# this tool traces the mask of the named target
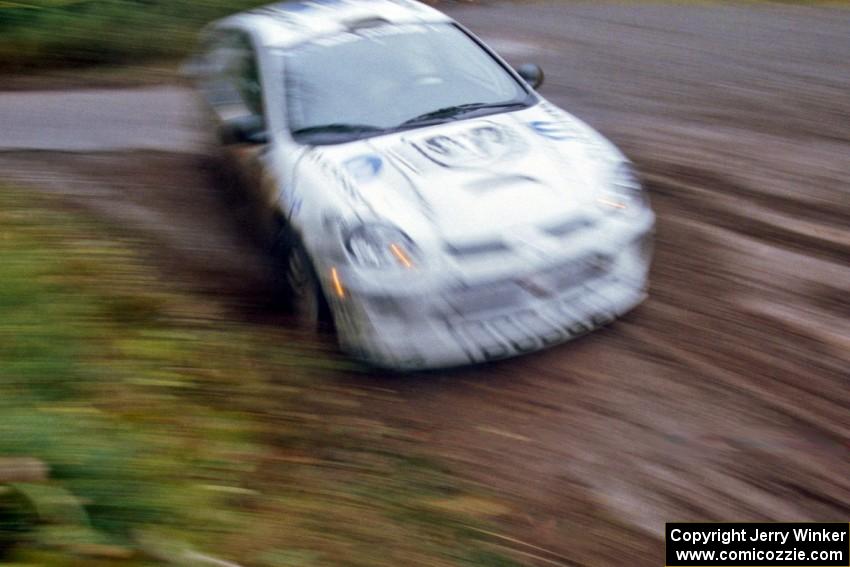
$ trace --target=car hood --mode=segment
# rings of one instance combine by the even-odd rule
[[[340,174],[336,177],[354,200],[379,218],[392,222],[416,237],[430,232],[446,241],[463,242],[490,238],[516,227],[551,224],[576,215],[594,198],[611,160],[622,159],[613,147],[581,121],[546,102],[524,110],[456,121],[335,146],[318,146],[322,161],[330,162]]]

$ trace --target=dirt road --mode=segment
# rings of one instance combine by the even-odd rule
[[[443,459],[457,474],[491,488],[511,511],[495,519],[504,532],[531,545],[516,544],[530,564],[597,565],[661,565],[664,521],[846,520],[850,515],[850,98],[850,14],[848,10],[779,5],[693,6],[578,3],[574,4],[454,8],[452,14],[484,36],[514,62],[539,61],[548,75],[541,93],[595,125],[624,149],[642,171],[659,217],[650,301],[613,326],[573,343],[538,354],[470,370],[414,376],[342,376],[341,386],[367,391],[378,387],[386,395],[365,398],[361,410],[406,432],[405,441]],[[44,99],[20,93],[1,95],[0,167],[5,177],[34,182],[147,235],[162,246],[154,252],[168,274],[231,307],[232,316],[275,325],[274,317],[261,317],[269,292],[267,267],[213,187],[214,164],[200,153],[182,90],[99,92],[96,103],[79,102],[88,128],[77,128],[68,117],[51,142],[27,127],[46,112]],[[101,122],[96,116],[105,103],[110,109]],[[10,141],[10,130],[30,143]]]

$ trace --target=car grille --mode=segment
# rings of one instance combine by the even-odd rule
[[[446,251],[453,256],[460,258],[467,258],[475,256],[505,252],[510,249],[507,244],[500,240],[493,240],[462,244],[450,244],[446,245]]]
[[[543,271],[481,284],[477,284],[453,289],[444,294],[446,300],[458,316],[473,316],[485,312],[509,309],[526,302],[557,295],[603,276],[610,271],[612,260],[610,256],[599,254],[590,254],[579,258],[573,259]]]
[[[588,217],[578,216],[559,223],[542,227],[540,228],[548,235],[556,237],[564,237],[577,231],[593,227],[594,225],[594,221]]]
[[[480,284],[452,290],[446,294],[445,298],[454,309],[457,314],[467,316],[494,309],[499,306],[513,305],[522,300],[523,289],[511,280],[502,280],[502,281],[485,284]]]
[[[597,279],[592,286],[586,286],[539,303],[533,307],[515,306],[511,309],[475,318],[452,319],[446,321],[447,328],[464,347],[472,362],[500,359],[514,353],[526,352],[578,337],[596,328],[606,325],[636,305],[644,296],[644,291],[612,276]]]

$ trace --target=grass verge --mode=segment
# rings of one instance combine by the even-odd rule
[[[247,565],[276,566],[512,565],[478,538],[476,531],[499,506],[470,490],[436,463],[399,450],[399,433],[363,411],[364,398],[341,388],[336,379],[341,363],[319,349],[306,346],[282,329],[257,329],[215,317],[205,299],[172,288],[139,256],[137,243],[85,217],[63,211],[48,197],[0,186],[0,562],[18,565],[96,565],[203,564],[207,555]],[[2,480],[10,459],[28,459],[48,466],[47,479]]]
[[[174,59],[185,54],[192,46],[197,30],[205,23],[229,14],[267,3],[261,0],[0,0],[0,72],[19,72],[41,68],[111,64],[136,64],[141,61]]]

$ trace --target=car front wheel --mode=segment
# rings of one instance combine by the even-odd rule
[[[289,292],[291,310],[297,327],[306,331],[316,332],[332,330],[332,319],[330,309],[323,293],[319,280],[312,263],[305,249],[298,239],[294,237],[289,247],[284,266],[285,280]]]

